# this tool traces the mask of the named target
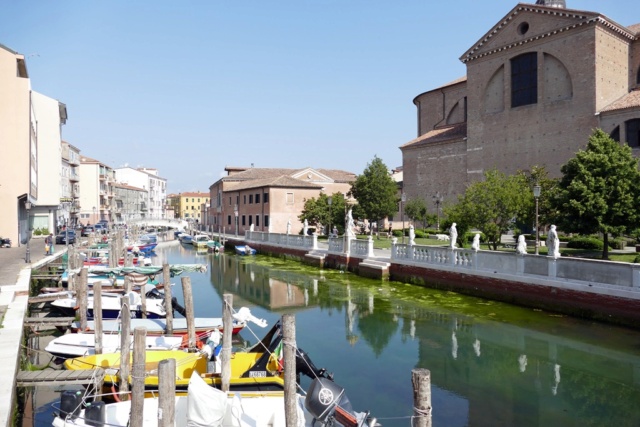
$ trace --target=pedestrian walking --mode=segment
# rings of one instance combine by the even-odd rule
[[[47,256],[53,254],[53,235],[51,232],[45,239],[45,255]]]

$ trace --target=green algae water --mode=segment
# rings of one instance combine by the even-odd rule
[[[272,324],[286,313],[296,314],[296,344],[307,353],[318,367],[325,367],[344,388],[356,411],[370,410],[382,426],[411,426],[412,396],[411,371],[417,367],[431,370],[433,421],[435,427],[474,426],[640,426],[640,332],[486,300],[399,283],[368,280],[346,272],[319,269],[288,260],[258,256],[252,257],[200,254],[185,246],[173,245],[158,251],[158,263],[206,263],[208,272],[191,274],[196,316],[208,317],[220,316],[223,294],[234,294],[234,307],[248,306],[254,315]],[[30,426],[51,425],[52,404],[38,404]],[[245,340],[255,343],[264,331],[256,326],[241,333]],[[174,294],[182,300],[179,277],[174,277]]]

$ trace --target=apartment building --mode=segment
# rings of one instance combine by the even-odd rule
[[[167,180],[159,176],[158,170],[153,168],[133,168],[127,166],[114,169],[117,182],[143,189],[147,191],[147,199],[144,205],[141,209],[145,218],[157,219],[161,219],[165,218],[166,192],[166,186]]]
[[[109,166],[95,159],[84,156],[81,156],[79,169],[81,186],[80,197],[80,211],[79,220],[83,225],[94,224],[101,220],[105,220],[112,222],[114,218],[112,210],[114,194],[113,185],[115,182],[115,174],[113,169]]]

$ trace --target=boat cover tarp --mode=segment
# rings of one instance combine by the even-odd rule
[[[187,427],[213,427],[222,425],[227,409],[227,394],[209,385],[201,378],[199,373],[195,369],[189,381],[188,393]]]

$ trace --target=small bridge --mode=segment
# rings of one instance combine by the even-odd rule
[[[187,221],[180,219],[160,219],[144,218],[136,220],[130,222],[134,224],[147,227],[167,227],[172,228],[187,229],[188,225]]]

